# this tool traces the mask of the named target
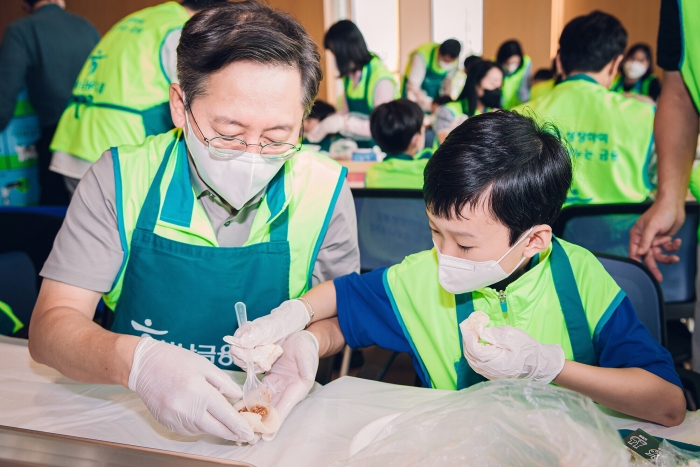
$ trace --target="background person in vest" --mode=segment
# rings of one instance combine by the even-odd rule
[[[71,197],[79,181],[107,148],[124,144],[139,144],[148,136],[163,133],[173,128],[168,101],[168,90],[171,83],[177,82],[176,51],[182,27],[195,12],[226,0],[185,0],[180,3],[172,1],[135,12],[114,25],[92,51],[74,84],[72,96],[60,119],[51,147],[54,152],[51,162],[51,170],[63,176]]]
[[[619,72],[612,84],[611,91],[622,93],[630,97],[637,97],[644,101],[651,102],[656,101],[661,91],[661,85],[659,81],[652,72],[652,64],[653,62],[651,49],[647,44],[639,43],[632,46],[627,52],[621,64]]]
[[[307,138],[312,143],[320,141],[327,135],[339,133],[357,140],[358,146],[366,148],[375,146],[371,136],[369,117],[375,107],[398,97],[399,89],[392,73],[384,66],[379,57],[368,51],[363,35],[354,23],[348,20],[341,20],[330,27],[324,38],[324,47],[333,53],[339,74],[343,81],[344,93],[339,111],[321,122]]]
[[[566,25],[559,40],[558,68],[562,69],[565,78],[546,95],[516,109],[520,112],[534,112],[537,117],[555,123],[571,145],[577,169],[566,204],[640,203],[647,199],[652,188],[649,166],[653,155],[654,140],[653,136],[654,106],[610,92],[609,88],[618,70],[627,41],[627,32],[615,17],[596,10],[588,15],[575,18]]]
[[[383,161],[372,165],[366,172],[365,183],[366,188],[423,189],[423,171],[432,153],[424,148],[425,144],[425,130],[423,126],[424,113],[418,104],[407,99],[401,99],[378,106],[372,113],[370,120],[372,135],[380,148],[386,155]]]
[[[337,110],[332,105],[320,99],[316,99],[309,115],[304,121],[303,130],[304,128],[303,134],[306,135],[310,134],[317,125],[326,118],[334,114]],[[318,150],[328,152],[333,141],[333,135],[328,135],[320,141],[316,143]],[[309,143],[308,139],[305,136],[302,141],[305,145]]]
[[[431,109],[432,100],[441,95],[450,95],[451,81],[457,69],[457,63],[461,50],[461,44],[456,39],[449,39],[440,44],[430,42],[422,45],[412,52],[403,77],[402,96],[419,104],[422,109],[428,113]]]
[[[502,68],[505,74],[503,82],[503,107],[508,109],[528,101],[530,97],[530,79],[532,72],[532,62],[529,56],[523,54],[521,44],[516,40],[510,40],[503,43],[497,52],[496,61]]]
[[[433,127],[441,144],[450,132],[450,131],[463,122],[466,118],[500,108],[502,104],[502,96],[503,72],[499,65],[494,62],[482,60],[471,65],[464,88],[456,101],[451,102],[437,109],[435,115]]]
[[[94,46],[101,39],[98,32],[86,19],[65,11],[64,0],[22,0],[22,7],[31,15],[14,22],[7,27],[0,48],[0,131],[6,129],[15,112],[18,97],[23,88],[27,88],[31,105],[37,113],[41,127],[41,138],[35,143],[38,156],[40,194],[39,205],[68,205],[69,197],[62,178],[49,170],[51,155],[49,146],[62,113],[70,97],[75,80],[85,60]]]
[[[310,110],[321,79],[320,56],[315,45],[296,19],[256,2],[225,3],[199,12],[184,26],[177,51],[179,84],[170,85],[171,110],[176,129],[147,139],[139,146],[122,146],[106,152],[89,170],[76,191],[52,251],[41,273],[44,279],[30,325],[29,348],[34,360],[52,366],[74,380],[127,386],[138,393],[159,422],[184,435],[210,433],[225,439],[255,441],[253,434],[224,397],[239,399],[242,392],[220,368],[235,368],[222,338],[237,328],[233,304],[244,301],[251,319],[266,313],[282,301],[302,295],[311,285],[360,269],[354,208],[344,169],[330,159],[311,152],[299,152],[298,141],[303,120]],[[92,322],[95,308],[102,295],[115,316],[110,332]],[[287,357],[318,352],[313,340],[290,340],[284,349]],[[315,366],[296,378],[294,387],[312,387],[316,370]],[[282,417],[286,416],[284,403],[290,396],[279,384],[273,400]]]
[[[698,138],[700,102],[700,48],[700,4],[689,1],[662,0],[658,41],[658,64],[664,71],[664,86],[659,99],[654,131],[658,156],[658,192],[652,207],[640,217],[630,233],[629,256],[634,259],[643,258],[644,262],[659,281],[664,279],[657,266],[658,262],[668,264],[678,262],[680,257],[672,253],[680,248],[680,239],[671,239],[685,222],[685,201],[689,185],[694,196],[700,200],[700,171],[693,169]],[[693,335],[693,371],[700,371],[700,333],[696,329]],[[696,304],[695,323],[700,322],[700,305]]]
[[[539,127],[530,119],[499,110],[470,119],[453,131],[426,166],[424,192],[435,248],[407,257],[401,264],[361,275],[353,274],[315,287],[300,300],[287,302],[269,316],[261,318],[236,334],[231,350],[236,360],[249,349],[272,342],[302,329],[309,322],[307,304],[314,308],[313,324],[299,334],[314,333],[322,356],[339,351],[346,342],[353,348],[375,345],[410,354],[420,379],[426,387],[452,390],[464,388],[486,379],[523,378],[547,383],[552,382],[583,394],[608,407],[630,415],[670,426],[681,424],[685,415],[685,399],[670,354],[656,341],[638,318],[629,299],[590,252],[552,237],[551,224],[558,215],[571,181],[573,164],[554,127]],[[473,326],[474,317],[489,328]]]

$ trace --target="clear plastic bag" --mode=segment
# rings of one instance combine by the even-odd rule
[[[373,442],[347,460],[334,463],[333,467],[357,467],[451,466],[464,465],[483,467],[492,466],[628,466],[631,456],[624,446],[617,431],[590,399],[572,391],[546,384],[520,380],[502,380],[482,383],[415,407],[392,421],[382,429]]]
[[[630,466],[641,467],[700,467],[700,453],[682,449],[672,444],[664,439],[659,447],[659,454],[654,461],[648,460],[637,457],[631,462]]]

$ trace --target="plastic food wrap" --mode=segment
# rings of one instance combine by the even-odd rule
[[[629,465],[630,455],[624,447],[617,431],[590,399],[572,391],[546,384],[522,380],[503,380],[481,383],[472,387],[417,406],[390,422],[382,429],[373,442],[347,460],[334,463],[333,467],[350,466],[377,467],[466,465],[483,467],[492,466],[609,466],[619,467]]]

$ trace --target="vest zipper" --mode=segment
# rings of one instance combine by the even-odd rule
[[[502,312],[508,312],[507,298],[505,290],[502,290],[498,292],[498,297],[500,301],[500,304]]]

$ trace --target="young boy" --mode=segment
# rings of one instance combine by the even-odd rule
[[[285,302],[276,310],[237,332],[232,347],[235,362],[237,354],[289,336],[300,343],[290,355],[284,354],[267,373],[287,382],[280,387],[298,387],[298,379],[318,348],[321,357],[339,351],[346,342],[353,348],[375,345],[410,354],[424,386],[442,389],[461,389],[486,378],[525,378],[573,389],[612,409],[668,426],[681,424],[686,410],[684,396],[669,353],[659,345],[639,321],[629,299],[590,252],[553,237],[551,227],[563,204],[572,179],[572,163],[556,129],[539,127],[533,120],[505,110],[472,117],[454,130],[430,160],[425,171],[424,195],[435,248],[407,257],[401,264],[361,275],[353,274],[320,284],[298,300]],[[475,310],[484,312],[490,320],[482,345],[466,321]]]
[[[322,100],[317,99],[314,103],[311,111],[308,117],[304,120],[303,127],[304,136],[310,134],[317,125],[327,117],[336,113],[336,109],[330,104]],[[315,144],[320,146],[319,150],[328,152],[334,139],[334,135],[326,135],[322,140],[316,143],[310,143],[305,136],[302,142],[305,144]]]
[[[432,152],[424,149],[425,139],[425,131],[423,125],[424,113],[418,104],[407,99],[399,99],[381,105],[374,109],[370,117],[370,127],[373,138],[386,155],[385,159],[381,162],[371,166],[366,173],[365,184],[367,188],[418,189],[423,189],[423,171]]]

